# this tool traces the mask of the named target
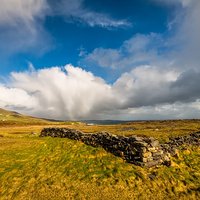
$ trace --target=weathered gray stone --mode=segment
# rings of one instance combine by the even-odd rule
[[[146,147],[148,144],[146,142],[142,141],[137,141],[133,143],[135,144],[133,145],[141,147]]]
[[[160,162],[160,160],[155,160],[157,161],[152,161],[145,163],[145,166],[147,167],[151,167],[162,164]]]
[[[143,153],[147,152],[147,148],[145,147],[141,147],[141,152]]]
[[[141,153],[140,155],[145,158],[148,158],[152,156],[152,153],[150,152],[144,152],[146,153]]]
[[[135,164],[140,166],[144,166],[151,167],[165,162],[169,166],[170,157],[167,153],[163,153],[163,151],[159,144],[159,142],[153,138],[133,136],[127,137],[123,136],[113,135],[107,132],[103,132],[92,134],[86,134],[80,131],[72,129],[64,128],[46,128],[41,131],[40,137],[48,136],[52,137],[56,137],[67,138],[81,141],[86,144],[95,147],[101,147],[117,156],[121,157],[127,161],[127,162]]]
[[[148,160],[147,158],[143,157],[142,160],[142,162],[146,163]]]
[[[161,150],[157,152],[152,152],[152,155],[155,156],[159,156],[163,155],[163,151]]]
[[[154,147],[147,147],[147,150],[151,152],[157,152],[156,148]]]
[[[154,147],[158,147],[159,145],[159,141],[158,140],[154,140],[151,142],[151,146]]]

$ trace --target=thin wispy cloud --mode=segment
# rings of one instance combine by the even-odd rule
[[[113,28],[128,27],[132,24],[125,19],[115,19],[105,13],[96,12],[84,7],[84,1],[82,0],[62,0],[55,2],[51,5],[53,5],[54,14],[64,16],[67,21],[75,22],[84,23],[92,27],[97,26],[104,28],[109,28],[107,29]]]
[[[57,45],[53,43],[54,38],[46,28],[44,24],[47,17],[54,18],[52,17],[58,16],[65,19],[65,22],[68,23],[85,24],[92,27],[97,26],[108,29],[115,28],[126,27],[131,25],[127,20],[121,19],[114,19],[108,15],[104,13],[98,13],[84,7],[84,1],[80,0],[60,0],[56,1],[46,0],[2,0],[0,8],[0,59],[8,59],[10,56],[21,53],[30,53],[34,54],[39,55],[43,54],[49,51]]]

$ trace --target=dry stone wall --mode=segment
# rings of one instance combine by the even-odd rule
[[[171,154],[172,156],[176,154],[176,149],[180,146],[186,145],[185,146],[191,145],[200,146],[200,132],[198,132],[200,131],[196,132],[183,136],[181,136],[170,138],[169,142],[165,143],[166,144],[161,144],[161,146],[164,152],[167,152]]]
[[[117,156],[121,157],[125,160],[130,163],[137,164],[135,165],[150,167],[162,164],[170,165],[170,154],[166,151],[164,152],[158,140],[151,137],[143,137],[131,136],[129,137],[114,135],[107,132],[101,132],[93,134],[86,134],[80,131],[72,129],[64,128],[44,128],[41,132],[40,136],[43,137],[47,136],[54,137],[67,138],[75,140],[81,141],[86,144],[95,147],[102,147],[107,151]]]

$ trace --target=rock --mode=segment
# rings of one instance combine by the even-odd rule
[[[141,141],[137,141],[133,143],[135,144],[133,145],[141,147],[146,147],[148,144],[145,142]]]
[[[141,161],[145,163],[149,160],[148,159],[144,157],[140,160],[143,160]]]
[[[157,152],[152,152],[153,158],[155,156],[159,156],[163,155],[163,151],[161,150]]]
[[[158,147],[159,145],[159,141],[157,140],[153,140],[155,141],[152,141],[150,145],[153,147]]]
[[[141,156],[145,158],[148,158],[152,156],[152,153],[150,152],[144,152],[146,153],[142,153]]]
[[[154,160],[157,161],[160,159],[155,158],[155,159],[152,157],[148,157],[147,160],[149,162]]]
[[[157,151],[155,147],[148,147],[147,150],[151,152],[156,152]]]
[[[141,147],[141,152],[143,153],[147,152],[147,148],[145,147]]]
[[[145,163],[146,168],[147,167],[151,167],[161,164],[160,161],[156,160],[157,161],[152,161]]]
[[[80,131],[74,129],[64,128],[44,128],[41,132],[40,137],[47,137],[45,136],[56,137],[67,138],[80,141],[88,145],[95,147],[102,147],[107,151],[126,160],[127,162],[135,164],[140,166],[144,166],[151,167],[160,164],[165,161],[169,161],[170,157],[168,155],[166,150],[164,154],[164,152],[158,141],[151,137],[145,137],[131,136],[129,137],[113,135],[107,132],[101,132],[93,134],[86,134]],[[169,146],[162,147],[166,149]]]

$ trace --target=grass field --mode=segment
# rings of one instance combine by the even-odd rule
[[[182,147],[179,152],[179,156],[172,159],[172,166],[168,167],[164,166],[149,169],[129,164],[100,148],[94,148],[77,141],[73,141],[68,139],[54,138],[43,138],[37,137],[43,127],[55,126],[75,128],[87,132],[96,132],[102,130],[117,134],[128,135],[134,134],[152,136],[158,138],[161,142],[167,141],[169,137],[174,136],[187,134],[200,129],[200,121],[196,120],[162,121],[136,122],[123,125],[89,126],[82,124],[59,123],[46,121],[47,120],[32,123],[25,117],[26,124],[20,122],[15,118],[6,123],[2,122],[0,126],[0,200],[7,200],[14,199],[19,200],[42,200],[87,199],[118,200],[131,199],[186,199],[200,199],[200,147],[194,146]],[[15,123],[10,122],[15,120]]]

